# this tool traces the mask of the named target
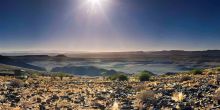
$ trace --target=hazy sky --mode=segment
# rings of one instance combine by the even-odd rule
[[[83,51],[130,51],[143,50],[147,51],[156,50],[168,50],[172,49],[185,50],[195,50],[216,49],[220,49],[220,0],[0,0],[0,51],[25,50],[40,50]]]

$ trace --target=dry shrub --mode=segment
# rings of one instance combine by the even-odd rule
[[[24,86],[24,82],[22,80],[16,79],[14,79],[10,81],[10,86],[14,87],[15,88],[23,87]]]
[[[208,82],[208,84],[214,85],[217,84],[217,79],[216,78],[214,79],[210,79]]]
[[[137,91],[142,91],[146,89],[146,86],[142,84],[140,85],[138,85],[133,88]]]
[[[151,106],[152,107],[155,103],[156,101],[156,97],[154,92],[150,90],[147,90],[143,91],[139,94],[137,96],[139,103],[138,107],[140,110],[145,109],[149,110]]]
[[[215,75],[216,73],[212,71],[208,71],[207,74],[208,75]]]
[[[183,76],[181,79],[182,83],[184,81],[188,81],[192,79],[190,76]]]
[[[220,72],[220,67],[217,67],[216,70]]]
[[[216,76],[216,81],[218,85],[220,82],[220,74],[219,74],[217,75]]]
[[[149,90],[144,90],[146,91],[142,91],[139,95],[138,93],[137,98],[141,101],[151,100],[155,100],[156,98],[155,97],[155,93],[153,91]]]

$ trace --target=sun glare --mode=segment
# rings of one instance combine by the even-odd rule
[[[90,3],[90,5],[99,5],[100,4],[100,0],[88,0],[88,3]]]
[[[101,11],[105,2],[104,1],[106,0],[87,0],[87,5],[89,14],[90,13],[96,13],[97,11]]]

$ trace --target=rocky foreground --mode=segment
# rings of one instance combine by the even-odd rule
[[[61,80],[60,78],[55,78],[39,76],[35,78],[30,78],[23,80],[16,79],[12,77],[0,77],[0,109],[3,110],[59,110],[97,110],[95,109],[108,110],[158,110],[162,109],[167,110],[174,110],[179,109],[186,110],[211,109],[215,110],[220,109],[219,102],[220,104],[220,91],[217,79],[217,74],[205,74],[201,75],[183,74],[178,74],[176,75],[158,76],[154,77],[151,81],[143,82],[134,81],[116,82],[103,80],[101,77],[66,77]]]

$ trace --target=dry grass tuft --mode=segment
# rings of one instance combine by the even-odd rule
[[[213,94],[213,99],[217,102],[219,103],[220,101],[220,88],[218,88],[215,92],[214,96]]]
[[[186,96],[181,92],[175,92],[172,96],[172,98],[171,96],[172,100],[174,100],[176,102],[180,102],[184,100]]]

